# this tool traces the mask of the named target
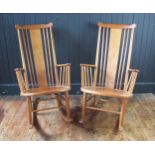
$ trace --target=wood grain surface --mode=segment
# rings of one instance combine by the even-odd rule
[[[88,121],[85,126],[81,126],[78,122],[81,116],[81,96],[71,96],[71,114],[74,121],[71,123],[66,123],[62,118],[58,110],[48,111],[35,115],[35,127],[30,130],[27,117],[27,106],[26,101],[23,97],[17,96],[0,96],[0,140],[101,140],[99,141],[108,140],[155,140],[155,96],[152,94],[138,94],[133,97],[128,103],[126,109],[124,130],[119,132],[115,130],[115,124],[117,117],[113,114],[101,112],[96,112],[92,114],[92,111],[88,111]],[[104,104],[97,105],[103,107],[113,110],[117,109],[120,105],[116,104],[113,98],[110,103],[105,100]],[[43,101],[38,104],[34,104],[37,108],[49,106],[53,106],[57,103],[53,100],[49,101]]]

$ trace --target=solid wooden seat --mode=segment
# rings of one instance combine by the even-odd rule
[[[34,88],[21,92],[21,95],[24,96],[35,96],[47,94],[51,94],[62,93],[70,90],[70,88],[69,87],[61,86],[56,86],[54,87],[50,87],[38,88]]]
[[[119,90],[113,89],[102,87],[85,87],[81,88],[81,91],[85,93],[97,95],[102,96],[113,97],[118,98],[122,97],[120,98],[128,98],[133,96],[132,93],[126,92],[122,90]]]
[[[66,111],[64,116],[65,120],[70,121],[70,101],[69,97],[70,85],[70,63],[62,64],[57,64],[55,48],[54,42],[53,27],[52,22],[47,24],[25,25],[16,25],[18,36],[20,48],[22,63],[22,68],[15,69],[19,86],[20,88],[21,95],[27,97],[28,105],[29,123],[33,126],[33,113],[45,110],[56,108],[61,111],[62,106]],[[56,99],[58,106],[50,108],[34,109],[33,104],[42,100],[42,95],[53,95],[52,99]],[[61,101],[64,100],[65,102]],[[33,96],[38,96],[36,97]]]
[[[95,64],[81,64],[81,91],[83,92],[82,111],[82,118],[81,122],[85,123],[86,117],[86,111],[87,109],[113,113],[119,115],[119,121],[118,128],[120,129],[123,125],[123,120],[125,109],[126,104],[128,98],[132,97],[132,93],[135,85],[136,80],[139,70],[134,69],[130,69],[131,54],[134,34],[134,30],[136,26],[135,24],[128,25],[122,24],[112,24],[98,23],[98,37],[97,42],[96,55]],[[102,96],[105,97],[111,97],[118,98],[121,103],[120,112],[117,111],[105,110],[101,108],[95,108],[96,104]],[[90,101],[92,101],[91,106],[86,105]],[[89,100],[88,98],[89,93]]]

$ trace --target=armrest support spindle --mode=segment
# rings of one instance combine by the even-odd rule
[[[91,64],[81,64],[81,85],[82,87],[89,86],[93,86],[94,80],[94,71],[96,67],[95,65]]]
[[[130,69],[127,71],[131,72],[129,79],[125,87],[125,91],[132,93],[135,85],[136,81],[139,71],[140,70],[134,69]]]
[[[62,86],[66,86],[70,87],[71,83],[70,85],[70,72],[71,64],[67,63],[65,64],[58,64],[56,65],[58,73],[58,85]]]

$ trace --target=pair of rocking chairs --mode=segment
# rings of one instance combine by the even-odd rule
[[[88,109],[101,111],[114,113],[119,115],[119,130],[123,125],[123,119],[125,110],[125,106],[128,100],[132,95],[138,72],[138,70],[130,69],[130,63],[134,30],[136,26],[135,24],[131,25],[111,24],[98,23],[99,30],[98,31],[98,36],[95,65],[89,64],[81,64],[81,91],[83,92],[82,107],[82,113],[81,122],[85,124],[86,118],[86,110]],[[52,30],[53,24],[49,23],[50,24],[30,25],[16,25],[18,36],[21,54],[23,69],[19,68],[15,69],[21,93],[21,95],[27,97],[28,106],[29,122],[33,126],[33,113],[45,110],[53,109],[58,108],[59,110],[64,109],[66,113],[62,117],[67,121],[72,121],[71,117],[70,106],[69,92],[71,88],[70,85],[70,64],[57,64],[56,57],[53,34]],[[96,107],[98,96],[111,97],[120,99],[121,103],[121,107],[120,111],[113,111],[101,109]],[[34,109],[33,104],[36,97],[44,95],[52,95],[52,93],[57,101],[57,106],[49,108],[41,109]],[[89,107],[87,104],[89,94],[91,100],[92,98],[92,103]],[[61,101],[64,100],[65,104]]]

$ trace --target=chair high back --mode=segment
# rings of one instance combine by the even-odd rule
[[[96,58],[95,62],[96,68],[94,76],[94,86],[105,87],[113,89],[125,90],[126,88],[127,83],[129,75],[128,70],[130,66],[130,62],[132,49],[133,40],[134,30],[136,26],[135,24],[130,25],[114,24],[110,24],[98,23],[98,28],[99,26],[98,33],[98,37],[96,54]]]
[[[18,31],[18,36],[20,47],[22,61],[23,69],[25,70],[25,74],[24,76],[27,87],[28,88],[44,87],[49,86],[54,86],[57,84],[58,80],[57,72],[56,67],[57,64],[55,51],[53,33],[52,34],[52,29],[53,23],[48,23],[50,24],[30,25],[23,25],[25,26],[20,25],[16,25],[17,33]]]

